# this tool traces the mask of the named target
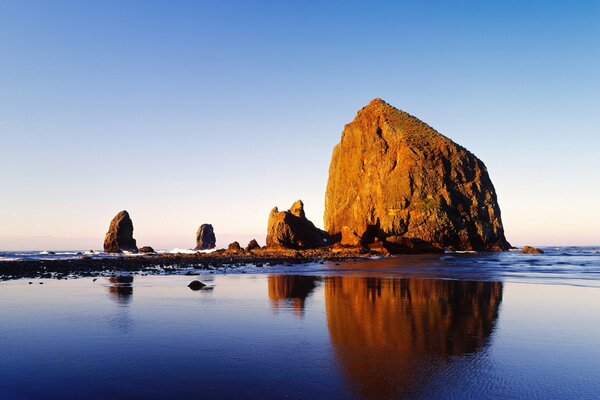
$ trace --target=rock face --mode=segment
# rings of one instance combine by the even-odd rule
[[[259,249],[261,248],[257,241],[254,239],[252,239],[248,244],[245,249],[246,251],[250,251],[254,250]]]
[[[524,254],[544,254],[544,251],[538,248],[535,248],[531,246],[524,246],[519,252],[519,253]]]
[[[227,251],[230,252],[238,252],[242,251],[242,249],[239,243],[240,242],[234,241],[228,245],[228,247]]]
[[[199,228],[196,235],[196,245],[195,250],[203,250],[212,249],[216,247],[216,238],[214,232],[213,226],[210,224],[202,224]]]
[[[113,219],[106,234],[104,244],[104,251],[108,253],[118,253],[124,251],[128,251],[137,252],[136,240],[133,237],[133,225],[128,212],[124,210],[118,213]]]
[[[310,221],[306,218],[302,200],[297,200],[288,211],[279,212],[277,206],[272,210],[269,217],[267,237],[266,242],[268,247],[276,247],[280,246],[288,248],[299,249],[307,249],[320,247],[329,244],[329,238],[326,232],[319,229]]]
[[[418,119],[389,105],[381,99],[375,99],[358,112],[354,120],[345,126],[340,143],[333,150],[326,193],[324,222],[327,232],[343,244],[354,245],[359,242],[364,245],[379,239],[396,252],[440,251],[445,249],[502,251],[511,248],[505,237],[495,190],[484,163],[471,153]]]

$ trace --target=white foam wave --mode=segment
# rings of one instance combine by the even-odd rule
[[[172,249],[165,252],[167,253],[176,254],[178,253],[187,254],[194,254],[197,252],[196,250],[188,249],[174,248],[176,249]]]

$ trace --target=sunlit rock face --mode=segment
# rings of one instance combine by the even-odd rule
[[[344,244],[354,244],[358,241],[368,244],[377,238],[386,241],[391,250],[399,252],[439,251],[444,249],[465,250],[506,250],[511,247],[505,238],[496,192],[483,162],[467,150],[416,118],[391,106],[380,99],[375,99],[358,112],[354,120],[345,126],[340,143],[333,150],[326,193],[324,218],[325,228],[331,236],[340,240]]]
[[[266,242],[268,247],[275,248],[279,247],[297,249],[311,249],[328,245],[329,239],[327,233],[316,227],[311,221],[306,218],[304,210],[304,205],[301,200],[297,200],[289,210],[280,212],[276,206],[269,214]]]
[[[444,366],[451,362],[451,357],[474,353],[484,348],[493,331],[502,297],[502,284],[489,282],[441,281],[418,279],[390,279],[347,277],[333,277],[325,280],[325,296],[327,320],[331,341],[338,361],[348,380],[360,397],[375,399],[404,398],[417,394],[419,388]]]
[[[290,309],[294,315],[301,317],[304,313],[304,308],[306,299],[316,287],[320,278],[312,276],[292,275],[272,275],[268,277],[268,293],[272,308],[277,309]]]

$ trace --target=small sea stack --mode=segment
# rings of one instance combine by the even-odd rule
[[[137,252],[138,250],[135,239],[133,237],[133,224],[128,212],[124,210],[115,215],[110,224],[109,229],[105,236],[104,245],[104,251],[108,253],[119,253],[124,251]]]
[[[544,254],[544,251],[541,249],[530,246],[524,246],[519,252],[519,253],[524,254]]]
[[[235,241],[231,243],[230,243],[227,248],[226,253],[233,253],[237,254],[240,253],[244,253],[244,251],[239,243],[240,242]]]
[[[266,243],[268,247],[282,247],[296,249],[311,249],[323,246],[329,245],[329,237],[326,232],[316,227],[305,215],[303,201],[297,200],[288,211],[284,211],[280,212],[276,206],[271,212],[268,221],[268,227]]]
[[[212,249],[216,247],[216,238],[212,224],[202,224],[198,229],[196,235],[196,245],[195,250],[205,250]]]
[[[245,249],[247,251],[251,251],[256,250],[261,248],[256,239],[252,239],[248,244]]]
[[[359,111],[353,121],[345,126],[340,142],[333,149],[326,192],[324,221],[327,232],[341,244],[366,246],[379,240],[393,252],[433,252],[447,250],[505,251],[511,248],[505,236],[495,189],[483,162],[470,152],[417,118],[377,98]]]

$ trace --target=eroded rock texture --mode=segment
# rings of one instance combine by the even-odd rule
[[[324,223],[328,233],[347,245],[368,244],[379,238],[395,251],[432,251],[448,249],[463,250],[508,250],[510,246],[505,237],[495,190],[484,163],[471,153],[418,119],[389,105],[381,99],[375,99],[358,112],[354,120],[345,126],[340,143],[333,150],[326,193]]]
[[[203,250],[212,249],[216,247],[216,238],[212,224],[202,224],[199,228],[196,235],[196,245],[195,250]]]
[[[288,248],[299,249],[306,249],[315,248],[329,244],[329,239],[327,233],[318,228],[310,221],[306,218],[302,200],[297,200],[288,211],[279,212],[277,206],[272,210],[269,217],[267,237],[266,242],[268,247],[276,247],[280,246]]]
[[[133,237],[133,226],[132,221],[127,211],[123,210],[116,215],[111,222],[108,231],[105,236],[104,247],[104,251],[108,253],[118,253],[124,251],[128,251],[137,252],[138,250],[135,239]]]

